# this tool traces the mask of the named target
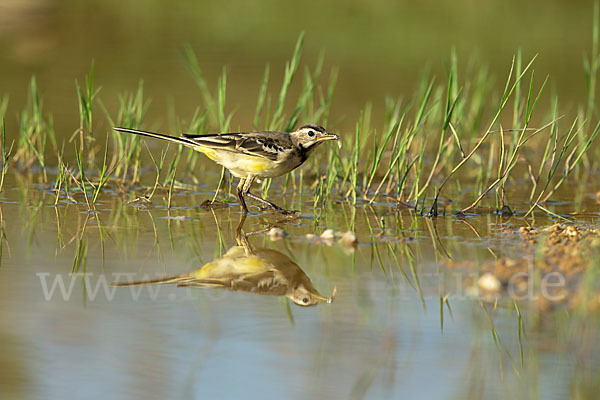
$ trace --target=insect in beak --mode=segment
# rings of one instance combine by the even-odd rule
[[[319,295],[314,295],[315,298],[321,301],[325,302],[329,304],[332,303],[336,295],[337,289],[336,291],[336,287],[334,287],[331,297],[327,298],[323,296]]]

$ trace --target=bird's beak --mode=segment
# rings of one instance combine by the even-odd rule
[[[340,141],[339,140],[339,136],[335,134],[325,133],[316,140],[319,142],[330,140],[337,140],[338,142],[338,147],[341,149],[342,142]]]
[[[339,136],[335,134],[325,133],[318,137],[317,141],[335,140],[339,140]]]

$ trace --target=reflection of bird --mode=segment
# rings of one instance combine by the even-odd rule
[[[128,286],[146,284],[159,284],[174,283],[178,286],[212,288],[220,288],[266,295],[286,296],[297,305],[304,306],[311,306],[323,302],[331,303],[335,297],[336,289],[334,288],[332,296],[328,298],[321,296],[303,270],[287,256],[278,251],[270,249],[253,249],[248,242],[246,235],[241,235],[241,224],[237,231],[237,237],[238,245],[228,250],[224,256],[206,264],[200,268],[180,275],[143,281],[117,282],[114,286]]]
[[[293,132],[259,132],[198,135],[183,134],[180,138],[162,134],[125,128],[112,128],[118,132],[129,133],[156,138],[184,145],[204,154],[212,160],[225,167],[235,176],[240,178],[237,190],[238,196],[242,210],[247,212],[244,195],[254,199],[280,212],[286,212],[273,203],[253,194],[249,190],[255,178],[268,178],[277,177],[288,173],[303,164],[312,152],[322,141],[339,139],[338,135],[327,133],[324,128],[316,125],[305,125]]]

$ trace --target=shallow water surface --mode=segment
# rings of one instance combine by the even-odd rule
[[[526,225],[523,220],[482,213],[459,218],[449,216],[429,219],[408,210],[396,210],[386,206],[366,207],[337,203],[315,216],[311,203],[294,202],[302,217],[291,219],[253,208],[242,228],[251,247],[276,250],[299,266],[320,294],[328,298],[335,286],[337,293],[332,304],[323,302],[313,307],[299,307],[284,296],[254,294],[246,291],[164,285],[111,287],[106,284],[117,280],[154,278],[185,273],[221,257],[235,244],[240,215],[236,205],[211,210],[196,206],[196,196],[183,196],[170,211],[160,205],[136,206],[119,197],[106,194],[94,214],[79,205],[61,203],[54,208],[52,194],[30,188],[22,205],[16,203],[23,189],[5,190],[1,206],[5,236],[0,273],[0,332],[3,361],[0,389],[3,398],[236,398],[245,397],[282,398],[388,398],[395,397],[466,398],[566,398],[577,392],[583,398],[598,390],[598,318],[559,305],[546,312],[529,300],[514,302],[504,294],[494,301],[478,291],[476,282],[486,261],[508,257],[528,256],[515,230]],[[356,232],[358,245],[306,236],[312,234],[320,235],[327,229]],[[289,235],[280,240],[272,240],[267,231],[277,225]],[[555,223],[548,217],[534,221],[538,227]],[[580,223],[597,227],[594,214]]]

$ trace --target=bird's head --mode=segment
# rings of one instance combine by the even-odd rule
[[[293,143],[306,151],[310,151],[317,147],[321,143],[328,140],[339,140],[339,135],[329,133],[322,127],[317,125],[309,124],[301,127],[295,131],[290,133]]]
[[[309,283],[308,287],[303,286],[305,285],[300,285],[294,288],[295,289],[286,295],[291,300],[297,305],[305,307],[312,306],[325,302],[328,303],[332,303],[335,297],[336,293],[336,289],[334,288],[331,298],[322,297]]]

